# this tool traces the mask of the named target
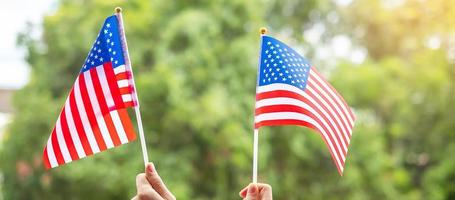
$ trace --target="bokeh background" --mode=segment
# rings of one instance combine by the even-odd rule
[[[23,53],[29,74],[20,89],[1,89],[13,97],[2,96],[8,121],[0,129],[0,200],[31,199],[130,199],[135,193],[135,175],[143,170],[142,155],[137,141],[49,171],[44,170],[41,160],[42,150],[70,88],[105,18],[113,13],[114,6],[122,6],[128,43],[137,83],[149,154],[166,183],[178,199],[239,199],[237,192],[251,181],[252,153],[252,126],[260,27],[267,26],[270,34],[294,47],[312,62],[329,80],[353,108],[358,118],[354,130],[343,177],[339,176],[328,151],[319,135],[303,127],[281,127],[263,128],[260,133],[259,180],[273,185],[275,199],[433,199],[455,199],[455,0],[214,0],[88,1],[55,0],[46,4],[45,15],[33,16],[17,35],[7,41],[15,40]],[[17,12],[2,8],[2,24],[18,24]],[[7,73],[12,66],[3,62],[0,71],[3,82],[20,78]],[[21,1],[24,8],[40,4]],[[2,59],[9,59],[7,50],[2,49]]]

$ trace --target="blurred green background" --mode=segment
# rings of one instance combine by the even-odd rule
[[[135,195],[135,176],[143,170],[142,157],[138,141],[48,171],[44,170],[41,160],[42,151],[62,105],[105,17],[112,14],[115,6],[122,6],[131,59],[135,72],[150,159],[168,186],[178,199],[239,199],[237,192],[251,181],[252,153],[252,126],[260,27],[267,26],[270,34],[296,48],[322,72],[353,108],[358,118],[350,146],[343,178],[339,176],[328,151],[319,135],[303,127],[283,127],[263,128],[260,133],[259,180],[273,185],[274,199],[455,199],[455,0],[445,0],[218,0],[86,1],[61,0],[57,4],[55,11],[45,17],[41,28],[30,26],[18,36],[18,44],[26,50],[26,60],[31,67],[30,83],[14,94],[13,102],[15,111],[0,143],[0,199],[128,199]],[[43,34],[40,38],[32,37],[33,30],[42,28]]]

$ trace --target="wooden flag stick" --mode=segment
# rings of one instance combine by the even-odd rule
[[[252,181],[253,183],[257,183],[258,165],[258,139],[259,129],[254,128],[253,141],[253,172]],[[262,36],[267,33],[267,29],[263,27],[260,29],[261,38],[259,55],[258,70],[257,76],[259,77],[259,73],[261,60],[262,46]],[[259,85],[259,78],[257,78],[256,89],[256,95],[257,93],[257,88]],[[256,107],[256,102],[255,104],[255,109]]]
[[[127,70],[131,75],[131,79],[128,80],[130,85],[134,85],[134,88],[132,92],[133,99],[135,112],[138,125],[140,140],[142,151],[144,163],[145,166],[149,163],[148,156],[145,139],[142,122],[138,97],[137,95],[134,77],[128,50],[126,38],[124,28],[122,16],[122,10],[120,7],[116,7],[115,10],[116,14],[119,24],[119,30],[121,38],[123,53],[124,53],[125,65]]]

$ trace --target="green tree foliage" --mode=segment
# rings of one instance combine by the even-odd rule
[[[398,2],[377,0],[375,1],[355,1],[341,11],[346,21],[346,29],[356,30],[350,33],[354,42],[366,48],[369,54],[369,60],[359,66],[344,62],[332,73],[337,75],[332,77],[335,86],[340,89],[350,103],[366,118],[373,118],[383,142],[382,147],[385,151],[390,166],[380,175],[387,178],[400,198],[413,199],[455,199],[455,161],[451,157],[455,151],[455,141],[453,117],[455,90],[455,66],[454,47],[455,30],[453,25],[455,2],[443,0],[431,1],[419,1],[411,0]],[[357,153],[353,147],[351,158]],[[394,199],[397,197],[385,196]]]
[[[16,94],[14,100],[16,111],[0,150],[0,168],[4,178],[2,189],[4,199],[128,199],[135,194],[135,175],[144,169],[138,141],[49,171],[43,169],[41,161],[42,150],[60,109],[103,20],[118,5],[123,6],[126,32],[137,83],[149,154],[166,183],[179,199],[236,199],[238,190],[250,182],[252,151],[252,126],[257,59],[259,43],[258,28],[268,23],[273,35],[284,35],[283,41],[294,39],[310,52],[314,47],[307,44],[300,33],[316,23],[326,24],[326,35],[347,34],[355,44],[367,50],[369,57],[363,64],[354,64],[348,61],[338,61],[336,66],[325,74],[355,110],[358,119],[347,158],[344,176],[340,178],[320,137],[313,132],[301,127],[277,127],[260,129],[259,181],[272,184],[275,199],[455,199],[455,160],[449,157],[455,153],[455,113],[455,73],[453,47],[453,2],[448,0],[422,1],[410,0],[400,4],[390,4],[391,1],[354,1],[347,7],[338,7],[331,1],[268,0],[174,1],[76,1],[62,0],[54,13],[45,17],[42,38],[32,39],[27,31],[19,37],[19,41],[27,50],[32,72],[30,83]],[[441,41],[439,49],[426,45],[431,38]],[[335,15],[341,19],[336,22],[328,20]]]

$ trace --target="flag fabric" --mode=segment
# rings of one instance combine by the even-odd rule
[[[310,128],[318,132],[322,137],[330,151],[331,155],[338,170],[341,176],[343,171],[349,144],[355,119],[355,116],[340,94],[332,87],[310,63],[290,47],[276,39],[269,36],[263,35],[262,39],[260,59],[260,65],[258,71],[258,81],[256,98],[255,119],[255,129],[265,126],[298,125]]]
[[[131,72],[125,62],[124,53],[122,49],[122,34],[120,31],[119,22],[116,15],[112,15],[106,19],[96,39],[68,96],[50,136],[44,149],[43,157],[43,161],[46,168],[53,168],[85,157],[128,142],[134,140],[136,136],[130,119],[125,108],[136,106],[136,102],[133,97],[134,84],[131,80]]]

